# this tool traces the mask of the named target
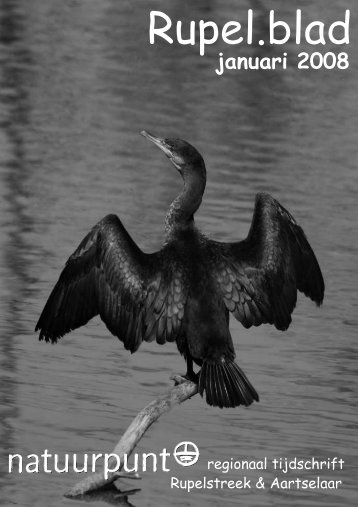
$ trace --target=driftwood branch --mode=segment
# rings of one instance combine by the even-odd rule
[[[111,484],[120,477],[133,478],[139,478],[138,474],[133,474],[121,472],[125,454],[128,458],[146,431],[162,414],[167,412],[174,406],[181,403],[195,395],[198,391],[198,387],[195,383],[186,380],[181,377],[173,376],[173,378],[178,384],[169,391],[149,404],[139,412],[119,441],[112,452],[116,457],[111,458],[108,463],[110,468],[114,468],[117,462],[117,455],[120,462],[120,467],[114,472],[109,472],[106,479],[104,471],[94,473],[79,482],[64,495],[71,498],[85,494]]]

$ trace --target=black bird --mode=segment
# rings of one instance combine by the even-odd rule
[[[207,404],[222,407],[247,406],[259,398],[256,391],[235,361],[235,353],[229,327],[229,311],[247,328],[265,323],[273,324],[278,330],[286,330],[291,322],[291,314],[295,308],[298,289],[320,306],[324,296],[324,282],[319,265],[302,229],[287,210],[266,192],[257,194],[252,222],[247,238],[240,242],[223,243],[210,240],[195,228],[194,215],[201,203],[206,183],[206,170],[203,158],[195,148],[182,139],[160,139],[144,131],[143,135],[162,150],[182,176],[184,183],[182,191],[170,206],[165,222],[165,243],[160,251],[148,254],[143,252],[132,239],[116,215],[108,215],[95,225],[68,260],[44,308],[36,327],[40,332],[39,338],[53,343],[68,332],[85,324],[98,313],[111,333],[119,338],[133,354],[143,341],[156,341],[160,344],[175,341],[187,364],[187,378],[198,382],[200,394],[206,393]],[[202,368],[197,375],[193,372],[193,361]]]

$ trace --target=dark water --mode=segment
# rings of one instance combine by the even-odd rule
[[[65,260],[91,226],[109,212],[116,212],[142,248],[148,252],[161,246],[164,212],[180,188],[180,181],[162,154],[137,134],[144,128],[158,135],[184,137],[200,149],[208,165],[208,187],[197,221],[204,231],[218,240],[239,239],[247,234],[256,191],[267,190],[280,200],[303,226],[320,261],[327,285],[325,305],[319,310],[301,296],[289,331],[283,334],[268,326],[247,330],[232,321],[232,330],[240,362],[260,394],[261,402],[246,409],[220,411],[209,407],[198,397],[173,410],[150,429],[138,446],[138,452],[161,452],[164,447],[171,451],[178,442],[192,440],[201,450],[200,462],[188,469],[172,466],[172,473],[144,473],[139,492],[130,499],[134,506],[198,505],[293,506],[356,506],[357,442],[357,221],[358,160],[357,25],[354,0],[299,2],[308,20],[334,21],[343,18],[344,9],[352,8],[351,35],[349,71],[298,71],[292,63],[297,50],[292,41],[285,46],[291,63],[286,71],[246,71],[227,73],[220,78],[215,74],[220,49],[235,56],[235,47],[210,46],[205,57],[199,57],[197,47],[148,43],[149,9],[163,10],[174,19],[213,19],[218,22],[244,18],[249,7],[255,8],[257,30],[265,30],[267,14],[261,1],[187,2],[104,1],[4,0],[0,2],[0,295],[1,505],[50,505],[75,504],[61,495],[78,480],[77,474],[7,474],[8,453],[40,454],[46,449],[53,453],[108,452],[139,410],[168,387],[171,372],[184,372],[184,363],[173,345],[161,347],[146,343],[131,357],[98,320],[62,339],[56,347],[39,343],[32,329]],[[241,478],[241,471],[226,473],[207,471],[207,460],[282,458],[312,458],[340,457],[345,461],[343,471],[312,473],[290,472],[290,478],[316,476],[344,481],[341,489],[330,491],[229,490],[198,490],[190,494],[170,488],[170,475],[186,478]],[[292,23],[296,5],[279,0],[267,5]],[[256,47],[246,54],[280,56],[283,50]],[[249,479],[261,474],[269,484],[273,471],[246,473]],[[122,489],[134,487],[127,480]],[[105,505],[104,499],[93,504]]]

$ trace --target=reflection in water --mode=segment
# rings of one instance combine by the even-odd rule
[[[342,474],[345,487],[330,494],[293,492],[252,492],[240,500],[249,507],[287,505],[288,497],[302,506],[356,505],[353,481],[356,379],[357,287],[356,261],[358,246],[355,231],[357,174],[356,165],[356,133],[358,129],[356,82],[357,55],[352,44],[349,49],[350,71],[298,72],[294,65],[297,49],[291,40],[286,46],[290,63],[286,71],[231,72],[219,78],[214,72],[221,49],[228,55],[278,56],[281,49],[254,45],[250,48],[215,45],[208,47],[205,57],[198,56],[198,47],[148,43],[149,9],[146,2],[32,0],[1,0],[0,5],[0,252],[1,356],[1,454],[17,449],[27,454],[48,449],[59,453],[109,450],[136,413],[166,387],[171,373],[182,371],[182,360],[170,344],[162,348],[145,343],[135,355],[129,356],[98,320],[65,338],[55,347],[38,343],[32,329],[65,261],[91,226],[108,213],[116,212],[142,249],[150,252],[161,246],[165,211],[182,184],[164,156],[149,148],[139,133],[143,128],[158,136],[181,136],[196,145],[208,164],[208,186],[197,221],[200,227],[212,237],[222,241],[240,239],[247,234],[256,191],[271,191],[303,226],[321,264],[327,283],[327,296],[321,311],[300,299],[289,331],[283,335],[267,326],[246,331],[233,321],[232,332],[240,362],[262,397],[259,404],[251,410],[211,410],[198,398],[189,401],[155,424],[139,444],[138,453],[173,449],[179,441],[191,439],[200,447],[201,459],[189,473],[198,480],[208,473],[206,461],[244,457],[258,460],[265,456],[340,456],[348,463]],[[219,24],[230,19],[244,19],[248,8],[254,8],[257,37],[265,38],[267,9],[274,8],[287,20],[293,19],[295,6],[283,1],[167,2],[157,0],[156,8],[181,21],[215,19]],[[79,479],[70,474],[40,474],[7,476],[0,503],[27,505],[63,505],[61,495]],[[173,506],[192,501],[183,491],[170,490],[168,474],[144,474],[134,504],[166,506],[169,492]],[[340,19],[344,8],[353,8],[353,0],[311,3],[301,2],[308,18]],[[237,503],[238,491],[197,491],[197,506]],[[187,479],[185,470],[171,464],[173,475]],[[239,478],[236,473],[221,478]]]
[[[75,498],[75,502],[76,500],[83,501],[87,503],[98,503],[99,501],[110,505],[121,505],[129,507],[136,507],[128,501],[128,497],[133,495],[140,490],[139,489],[135,489],[124,491],[119,490],[115,485],[111,485],[100,490],[83,495]]]

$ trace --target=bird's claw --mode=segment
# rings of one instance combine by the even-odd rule
[[[194,374],[188,374],[188,372],[185,376],[181,375],[174,374],[170,377],[174,382],[174,383],[176,386],[188,381],[195,383],[198,383],[198,374],[192,373]]]
[[[170,379],[174,381],[174,385],[176,386],[181,384],[187,381],[188,380],[185,376],[174,374],[172,375],[171,375]]]

